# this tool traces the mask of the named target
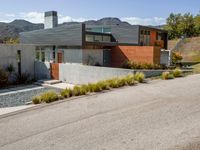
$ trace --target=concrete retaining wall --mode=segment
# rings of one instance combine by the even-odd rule
[[[0,44],[0,66],[5,68],[6,67],[11,64],[14,66],[16,73],[18,70],[17,53],[18,50],[22,51],[21,52],[21,72],[23,73],[27,73],[33,76],[34,74],[34,69],[35,51],[35,46],[33,45],[24,45],[18,44],[14,45],[10,44]]]
[[[87,66],[76,64],[60,64],[59,67],[59,79],[62,81],[73,84],[84,84],[96,82],[103,80],[110,79],[115,77],[124,76],[129,74],[133,74],[133,70],[124,69],[112,68],[101,67]]]

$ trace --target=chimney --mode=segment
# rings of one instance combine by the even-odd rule
[[[46,29],[57,27],[58,23],[58,19],[57,12],[55,11],[48,11],[50,12],[45,12],[45,16],[44,27]]]

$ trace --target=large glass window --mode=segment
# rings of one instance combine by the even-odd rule
[[[98,42],[102,42],[102,36],[100,35],[95,35],[95,41]]]
[[[94,36],[92,35],[87,34],[86,37],[86,41],[89,42],[93,42],[94,40]]]
[[[111,42],[111,37],[109,36],[103,36],[103,42]]]
[[[150,46],[150,42],[151,38],[150,37],[150,31],[146,30],[141,30],[140,33],[140,45],[143,46]]]

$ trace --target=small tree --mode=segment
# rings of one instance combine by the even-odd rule
[[[172,55],[172,60],[173,64],[177,65],[177,63],[179,63],[183,58],[181,54],[182,53],[177,52],[173,52]]]

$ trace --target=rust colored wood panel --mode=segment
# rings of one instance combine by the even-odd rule
[[[51,78],[57,80],[59,80],[59,63],[52,63],[50,64],[51,72]]]
[[[63,63],[63,56],[62,52],[58,52],[57,55],[58,59],[58,63]]]

